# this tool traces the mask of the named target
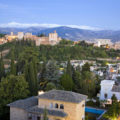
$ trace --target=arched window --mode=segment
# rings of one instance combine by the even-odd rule
[[[85,107],[85,104],[82,104],[82,107]]]
[[[58,108],[58,104],[56,102],[55,107],[56,108]]]
[[[64,109],[64,105],[62,103],[60,106],[60,109]]]
[[[53,108],[53,103],[50,103],[50,108]]]
[[[28,120],[32,120],[32,114],[28,114]]]

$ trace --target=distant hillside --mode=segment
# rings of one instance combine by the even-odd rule
[[[47,35],[49,34],[47,33],[54,32],[52,31],[56,30],[60,37],[72,40],[74,41],[79,40],[87,40],[91,41],[95,39],[96,38],[112,39],[112,42],[115,42],[120,41],[120,31],[105,30],[97,31],[87,30],[74,28],[66,27],[49,28],[36,27],[33,27],[29,28],[0,28],[0,33],[5,33],[7,34],[11,32],[12,31],[16,33],[21,31],[22,32],[31,32],[36,35],[39,33],[43,33]]]

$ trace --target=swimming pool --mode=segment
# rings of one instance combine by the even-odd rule
[[[106,111],[105,110],[93,108],[89,107],[85,107],[85,112],[94,113],[92,114],[97,114],[101,115],[102,114]]]

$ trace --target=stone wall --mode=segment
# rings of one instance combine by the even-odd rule
[[[25,110],[17,108],[11,107],[10,108],[10,120],[27,120],[27,112]]]

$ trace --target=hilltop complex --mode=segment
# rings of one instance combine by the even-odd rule
[[[43,36],[39,37],[35,35],[32,35],[32,33],[25,33],[25,34],[22,32],[18,32],[18,34],[14,34],[12,31],[10,35],[5,35],[5,37],[0,39],[0,44],[4,44],[4,43],[13,41],[14,40],[23,40],[21,39],[28,40],[34,40],[37,47],[38,46],[41,44],[48,45],[55,45],[60,42],[61,38],[57,36],[59,35],[55,32],[57,31],[54,31],[54,33],[49,33],[49,35],[47,36]]]
[[[14,40],[30,40],[35,41],[36,46],[43,45],[55,45],[57,44],[62,40],[61,37],[58,36],[58,32],[57,34],[55,30],[54,33],[49,33],[48,36],[44,35],[41,34],[39,37],[36,35],[31,34],[33,33],[26,32],[28,33],[19,32],[16,34],[15,35],[12,31],[11,34],[8,34],[1,38],[0,39],[0,45],[5,43],[10,42]],[[86,42],[89,44],[93,44],[94,47],[101,47],[101,46],[108,49],[113,49],[117,50],[120,49],[120,42],[116,42],[114,43],[110,40],[112,39],[94,39],[91,41],[86,41],[85,39],[85,43]],[[81,40],[79,41],[74,41],[74,45],[77,44],[79,44],[80,41],[83,41]]]

